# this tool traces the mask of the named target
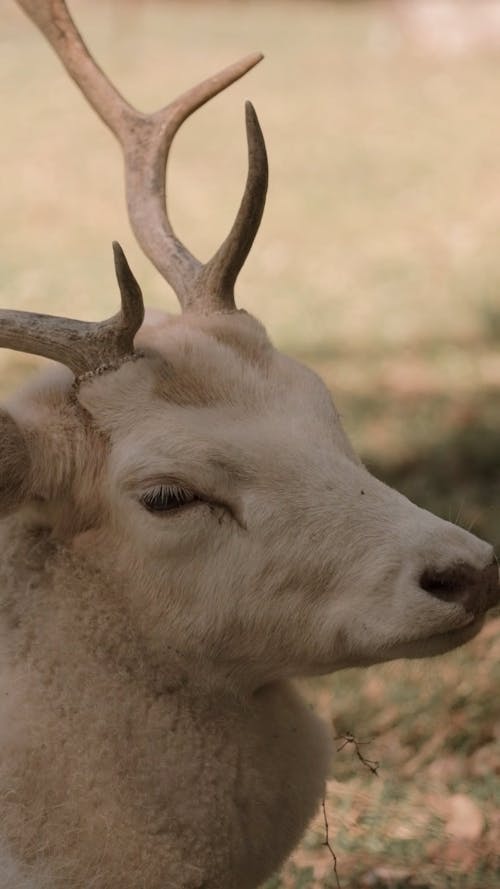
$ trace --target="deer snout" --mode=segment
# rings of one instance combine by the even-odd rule
[[[426,568],[420,577],[420,585],[423,590],[439,599],[447,602],[460,604],[465,610],[476,617],[485,614],[487,610],[500,603],[499,569],[496,559],[485,567],[479,568],[464,562],[457,562],[444,569],[439,569],[430,567]]]

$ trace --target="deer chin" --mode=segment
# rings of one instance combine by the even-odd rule
[[[461,625],[442,630],[420,640],[411,640],[398,646],[402,651],[402,655],[397,654],[393,659],[400,657],[407,658],[419,658],[436,656],[445,653],[463,645],[476,636],[484,624],[485,614],[477,616],[469,615]]]
[[[343,659],[325,669],[324,665],[310,671],[309,675],[324,675],[328,673],[354,667],[367,667],[396,660],[417,659],[442,655],[464,645],[476,636],[484,625],[486,615],[482,614],[478,616],[468,614],[458,625],[455,618],[455,625],[443,628],[420,638],[403,639],[393,646],[382,647],[371,655],[361,656],[354,659]]]

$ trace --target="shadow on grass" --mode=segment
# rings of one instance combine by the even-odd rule
[[[376,453],[365,440],[365,456],[368,467],[376,476],[403,493],[419,505],[467,528],[491,541],[496,547],[500,545],[500,395],[496,392],[483,392],[472,400],[425,399],[419,403],[397,402],[392,398],[390,404],[384,404],[378,397],[371,406],[372,412],[378,400],[380,411],[389,413],[388,423],[396,414],[404,426],[405,454],[388,460],[382,453]],[[354,404],[355,414],[366,414],[366,407]]]

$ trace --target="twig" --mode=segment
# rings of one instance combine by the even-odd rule
[[[342,741],[343,743],[337,748],[337,752],[341,751],[348,745],[353,745],[354,747],[355,754],[362,764],[372,772],[373,774],[378,776],[379,762],[374,760],[371,760],[364,756],[359,749],[362,745],[371,743],[371,739],[364,741],[359,741],[351,732],[346,732],[345,734],[334,738],[335,741]]]
[[[325,834],[325,838],[323,844],[329,851],[332,857],[333,863],[333,867],[337,888],[337,889],[341,889],[341,886],[338,873],[337,866],[337,857],[330,843],[329,838],[329,825],[326,812],[325,800],[323,797],[322,802],[322,806],[324,822]]]

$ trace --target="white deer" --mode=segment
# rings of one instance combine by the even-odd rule
[[[185,117],[259,61],[254,55],[188,91],[161,111],[147,116],[135,110],[119,95],[89,55],[62,0],[18,0],[51,43],[94,108],[119,139],[124,149],[130,219],[141,246],[178,294],[183,314],[143,324],[143,297],[120,248],[115,246],[115,265],[123,304],[118,316],[98,324],[12,311],[0,312],[0,346],[49,357],[64,367],[40,376],[0,411],[0,721],[1,889],[254,889],[278,867],[297,842],[321,800],[330,753],[329,733],[294,690],[293,677],[327,673],[344,667],[442,653],[474,637],[500,595],[492,548],[469,533],[422,510],[371,476],[353,452],[327,389],[314,373],[276,351],[257,320],[235,307],[233,287],[260,223],[267,183],[266,150],[253,108],[246,108],[250,174],[232,232],[210,262],[202,266],[176,238],[165,210],[165,168],[171,141]]]

